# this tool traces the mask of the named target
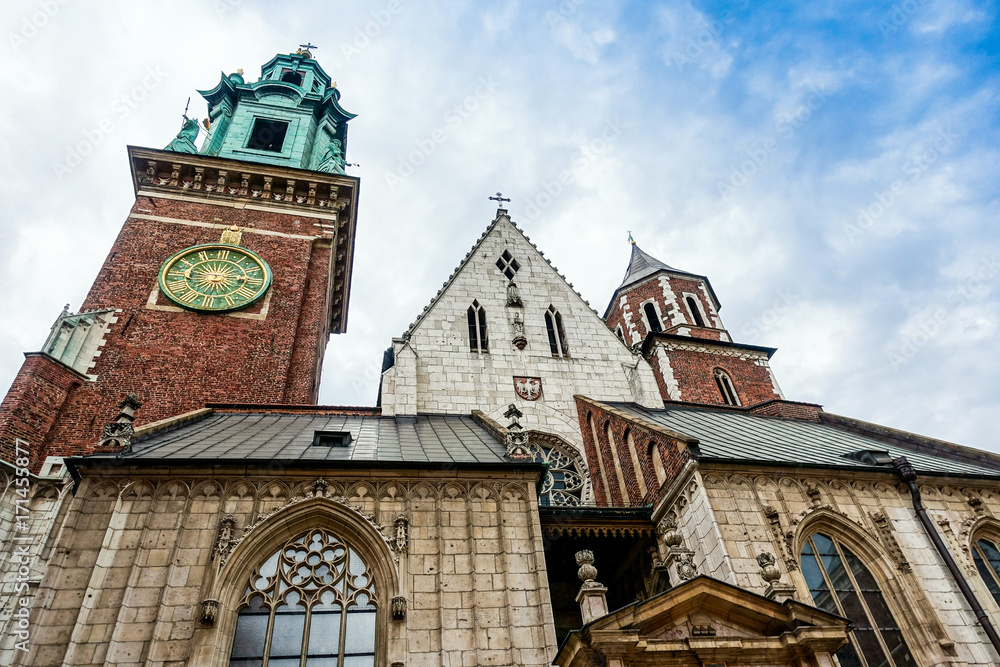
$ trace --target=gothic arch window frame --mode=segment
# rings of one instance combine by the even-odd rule
[[[702,305],[700,298],[695,294],[683,292],[681,296],[690,317],[690,325],[705,328],[712,328],[709,324],[710,320]],[[694,308],[691,307],[694,303]]]
[[[605,419],[603,426],[604,436],[608,443],[612,459],[612,466],[615,472],[621,503],[625,506],[631,505],[631,501],[625,481],[616,440],[614,436],[610,419]],[[609,491],[608,496],[609,501],[614,501]]]
[[[583,455],[574,447],[558,436],[537,431],[529,431],[528,447],[535,453],[535,461],[547,464],[546,474],[538,493],[540,505],[559,507],[576,506],[587,504],[592,500],[592,489],[590,483],[590,469]],[[543,502],[544,495],[549,497]]]
[[[485,308],[480,305],[478,300],[474,299],[473,303],[469,307],[467,311],[467,321],[469,333],[469,345],[471,353],[480,354],[486,354],[489,352],[488,345],[488,332]]]
[[[743,406],[733,382],[730,373],[721,367],[715,366],[712,371],[714,380],[726,405],[737,407]]]
[[[657,483],[657,491],[667,481],[667,474],[659,444],[654,438],[650,438],[648,444],[645,449],[647,457],[652,467]]]
[[[640,497],[640,503],[646,497],[648,490],[643,467],[641,463],[637,444],[631,428],[627,426],[623,434],[623,439],[626,448],[629,452],[631,461],[634,471],[637,486],[637,490]]]
[[[615,333],[616,335],[623,344],[628,345],[625,340],[625,336],[623,328],[620,324],[616,326]]]
[[[803,601],[810,603],[813,599],[801,568],[802,552],[809,539],[818,532],[833,538],[852,552],[863,564],[874,579],[891,613],[916,664],[935,664],[946,659],[939,642],[948,636],[914,575],[898,573],[893,560],[877,543],[874,537],[867,535],[862,528],[846,517],[828,508],[819,508],[808,513],[798,521],[793,539],[787,543],[800,567],[792,576]]]
[[[551,303],[544,315],[550,350],[553,357],[562,358],[567,358],[570,356],[561,314]]]
[[[660,311],[659,306],[655,299],[647,299],[640,304],[641,316],[646,329],[647,334],[663,332],[666,328],[664,319]],[[655,327],[654,322],[650,321],[648,309],[651,309],[655,318]]]
[[[199,656],[199,650],[210,652],[212,667],[225,667],[229,665],[239,612],[250,580],[257,568],[290,540],[317,528],[328,531],[350,545],[367,566],[378,596],[375,625],[375,667],[387,667],[390,635],[390,605],[392,598],[400,595],[400,578],[395,559],[384,537],[354,509],[326,498],[319,497],[307,499],[283,508],[258,525],[235,547],[213,583],[209,597],[218,601],[218,611],[213,631],[204,635],[211,646],[195,646],[191,656]]]
[[[992,544],[994,548],[1000,551],[1000,521],[987,517],[983,517],[974,523],[969,532],[969,540],[967,546],[969,559],[972,563],[977,575],[979,587],[984,594],[977,596],[981,599],[991,600],[997,609],[993,614],[995,618],[1000,618],[996,611],[1000,609],[1000,565],[993,563],[979,542],[986,541]],[[992,577],[989,581],[986,576]]]
[[[601,445],[597,428],[597,421],[595,420],[593,411],[587,411],[587,419],[594,445],[595,458],[596,458],[600,475],[601,484],[605,498],[610,500],[611,492],[605,462],[601,450]],[[590,465],[588,468],[592,469]]]

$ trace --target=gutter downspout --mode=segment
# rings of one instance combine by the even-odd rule
[[[1000,637],[953,558],[933,524],[921,501],[921,494],[916,481],[917,475],[913,467],[904,456],[893,460],[892,464],[901,480],[907,484],[911,493],[913,507],[925,530],[945,563],[951,574],[997,653],[1000,656]]]

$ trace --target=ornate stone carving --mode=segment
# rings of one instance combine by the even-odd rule
[[[314,497],[325,497],[328,486],[329,488],[329,483],[324,479],[320,478],[315,481],[312,486],[313,494]]]
[[[514,377],[513,381],[516,394],[521,398],[528,401],[535,401],[541,396],[542,388],[542,383],[541,378],[535,377]]]
[[[408,542],[408,519],[401,514],[396,517],[394,524],[394,535],[392,539],[392,544],[396,550],[401,553],[406,550]]]
[[[235,516],[228,515],[220,521],[217,538],[211,559],[215,561],[217,557],[221,562],[225,562],[234,543]]]
[[[406,617],[407,603],[407,599],[403,596],[394,596],[391,600],[391,613],[393,620],[402,620]]]
[[[215,599],[205,599],[201,605],[201,621],[203,624],[210,625],[214,624],[216,619],[219,607],[219,602]]]
[[[677,554],[676,561],[676,572],[679,579],[683,581],[689,580],[697,576],[697,570],[693,561],[693,552],[686,550]]]
[[[131,439],[134,434],[133,422],[135,413],[142,405],[136,393],[129,393],[118,406],[120,411],[116,421],[105,424],[98,447],[109,447],[117,449],[119,454],[124,454],[131,451]]]
[[[666,547],[673,547],[680,546],[683,542],[683,538],[678,529],[678,522],[672,517],[666,517],[659,522],[657,527],[657,531]]]
[[[578,577],[585,585],[590,582],[595,582],[598,572],[594,564],[594,556],[592,551],[588,550],[581,550],[575,554],[575,560],[579,567],[578,572]]]
[[[774,507],[764,504],[762,508],[767,520],[768,526],[772,534],[773,542],[777,545],[786,566],[790,572],[798,568],[797,560],[792,552],[792,548],[789,544],[789,539],[794,539],[794,533],[789,531],[789,535],[785,535],[781,525],[780,514]]]
[[[514,311],[514,316],[511,324],[514,335],[512,343],[517,349],[522,350],[527,346],[527,340],[524,334],[524,324],[521,315],[521,310]]]
[[[810,484],[807,488],[806,492],[809,497],[814,507],[820,506],[822,502],[822,494],[819,488],[815,486]]]
[[[507,286],[507,301],[506,305],[510,307],[521,307],[522,303],[518,288],[515,282],[512,279]]]
[[[510,404],[503,416],[511,420],[511,423],[507,426],[506,443],[507,456],[512,460],[534,460],[534,454],[528,446],[528,436],[521,425],[517,420],[524,415],[514,404]]]
[[[761,569],[761,576],[765,582],[770,583],[780,579],[781,574],[776,565],[776,560],[774,556],[767,552],[763,552],[757,555],[756,559]]]
[[[913,571],[901,549],[895,537],[891,523],[885,515],[881,512],[875,512],[870,514],[874,523],[880,539],[883,545],[889,552],[895,562],[897,567],[901,572],[908,573]]]

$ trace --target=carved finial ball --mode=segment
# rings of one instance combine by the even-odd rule
[[[594,581],[598,573],[597,569],[593,566],[594,558],[593,552],[589,550],[581,550],[575,554],[576,561],[579,566],[578,575],[579,579],[584,582]]]
[[[771,553],[763,552],[757,555],[756,559],[761,568],[761,575],[764,580],[769,583],[776,581],[780,578],[781,574],[776,565],[776,559]]]

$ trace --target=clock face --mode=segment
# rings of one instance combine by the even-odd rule
[[[159,285],[162,292],[173,302],[185,308],[198,311],[221,312],[237,310],[250,306],[264,295],[271,283],[271,271],[266,262],[255,253],[244,248],[225,244],[206,244],[189,247],[175,254],[164,263],[159,272]]]

